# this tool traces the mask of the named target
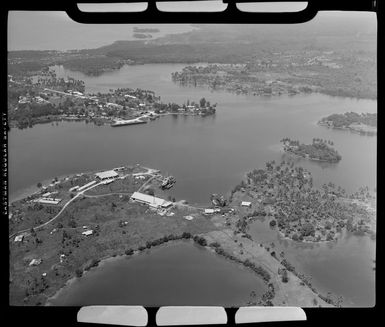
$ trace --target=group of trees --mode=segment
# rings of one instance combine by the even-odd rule
[[[145,246],[142,246],[138,247],[138,250],[141,251],[147,248],[148,249],[174,240],[189,239],[193,238],[195,240],[194,241],[199,238],[200,240],[199,236],[192,236],[191,233],[187,232],[183,232],[182,234],[178,235],[170,234],[154,240],[146,242]],[[134,253],[130,251],[134,251],[131,249],[128,250],[131,253]],[[126,252],[127,255],[127,250]]]
[[[29,103],[21,104],[18,106],[18,110],[10,110],[8,119],[11,121],[16,121],[19,128],[23,128],[31,126],[41,117],[51,116],[55,116],[60,114],[59,109],[55,107],[49,103],[39,103],[31,102]]]
[[[320,123],[331,123],[333,127],[337,128],[346,127],[354,123],[359,123],[375,127],[377,126],[377,113],[363,113],[359,114],[354,112],[347,112],[343,114],[333,114],[328,116],[321,119]]]
[[[296,140],[292,140],[288,138],[285,138],[280,141],[284,144],[284,150],[295,154],[304,157],[308,156],[309,158],[314,159],[331,162],[337,162],[342,159],[341,155],[333,148],[331,146],[334,142],[324,140],[317,138],[313,138],[313,144],[300,144],[300,142]]]
[[[312,141],[313,144],[318,143],[326,143],[332,146],[335,144],[330,140],[326,140],[319,138],[313,138]]]
[[[247,259],[242,263],[247,267],[250,268],[264,279],[265,282],[268,282],[271,278],[271,277],[268,271],[261,266],[258,266],[254,263]]]
[[[85,83],[81,80],[77,80],[71,77],[69,77],[65,79],[61,77],[59,78],[56,77],[56,73],[54,71],[50,71],[48,75],[49,77],[38,78],[37,82],[33,85],[39,86],[43,86],[49,88],[54,88],[61,91],[74,90],[81,92],[84,92],[85,88]]]
[[[40,276],[40,278],[36,277],[30,278],[28,278],[27,283],[28,286],[25,292],[26,297],[37,295],[42,293],[49,287],[47,279],[43,276]]]
[[[273,305],[272,301],[275,296],[275,291],[274,286],[271,282],[270,284],[269,282],[267,291],[262,295],[261,300],[259,304],[265,306],[273,306]]]
[[[97,56],[91,57],[87,56],[87,57],[76,58],[66,59],[60,62],[64,67],[73,71],[78,71],[82,72],[87,75],[94,76],[98,76],[107,71],[115,70],[121,68],[125,63],[125,61],[115,57],[109,56]]]
[[[195,242],[200,245],[203,246],[207,246],[207,242],[205,238],[197,235],[193,237],[194,242]]]
[[[283,268],[284,269],[280,268],[278,270],[278,275],[282,276],[281,277],[281,279],[283,283],[287,283],[289,280],[287,269]]]

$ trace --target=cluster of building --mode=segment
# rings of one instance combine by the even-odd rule
[[[54,198],[53,195],[59,193],[57,192],[47,192],[43,194],[42,195],[41,197],[34,200],[32,201],[34,202],[44,204],[52,204],[56,205],[62,201],[62,199],[58,198]]]
[[[18,103],[20,104],[35,103],[40,104],[51,103],[40,96],[31,96],[28,94],[25,96],[19,96],[19,98]]]

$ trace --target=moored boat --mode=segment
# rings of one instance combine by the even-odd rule
[[[161,184],[161,188],[164,189],[168,189],[170,188],[175,184],[176,180],[173,176],[169,176],[169,177],[164,178]]]
[[[143,124],[148,122],[140,119],[132,119],[130,120],[117,120],[113,123],[110,125],[113,127],[123,126],[128,125]]]

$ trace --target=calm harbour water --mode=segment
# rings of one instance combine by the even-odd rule
[[[337,165],[294,159],[296,163],[312,172],[315,187],[330,181],[345,188],[349,192],[355,192],[359,186],[368,185],[372,190],[376,185],[376,154],[377,138],[332,130],[316,125],[320,118],[332,113],[355,112],[376,112],[377,101],[331,97],[319,94],[275,97],[271,98],[237,95],[221,92],[214,92],[201,88],[183,88],[171,82],[171,72],[180,70],[185,66],[178,64],[155,64],[153,65],[126,66],[119,70],[96,77],[88,77],[81,73],[68,71],[60,67],[55,67],[60,76],[70,76],[86,81],[86,92],[103,92],[120,87],[140,88],[154,90],[164,102],[182,103],[190,100],[197,101],[203,96],[212,103],[218,103],[216,116],[207,117],[168,116],[142,125],[114,128],[78,122],[62,122],[55,126],[49,124],[37,125],[30,129],[22,130],[12,129],[9,134],[9,192],[11,200],[20,197],[26,188],[53,177],[97,169],[107,169],[125,164],[142,164],[176,176],[177,183],[170,193],[177,199],[185,199],[194,204],[208,204],[211,193],[226,193],[239,183],[246,172],[265,165],[266,161],[287,158],[280,152],[279,141],[286,136],[308,143],[315,137],[332,140],[343,158]],[[314,284],[321,289],[330,290],[345,297],[350,305],[373,305],[374,285],[374,276],[371,263],[374,258],[375,242],[362,237],[344,237],[334,246],[323,246],[313,250],[310,246],[282,245],[292,257],[296,257],[302,271],[312,275]],[[358,272],[355,265],[364,267]]]

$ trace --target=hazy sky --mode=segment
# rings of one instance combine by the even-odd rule
[[[97,24],[87,25],[78,23],[71,20],[65,12],[19,11],[10,11],[8,18],[8,50],[62,50],[92,48],[110,44],[118,40],[133,40],[132,31],[133,26],[140,26],[139,24],[129,25],[118,25],[120,24],[108,25]],[[187,24],[182,25],[160,24],[146,26],[159,28],[162,31],[152,36],[161,36],[170,33],[179,33],[189,31],[192,27]],[[374,13],[338,13],[335,12],[318,14],[316,18],[327,15],[341,15],[342,18],[367,17],[372,26],[376,19]],[[225,6],[219,3],[219,8],[214,2],[205,3],[205,9],[209,11],[218,8],[223,10]],[[297,4],[292,7],[283,6],[278,7],[288,10],[290,8],[299,9],[303,9],[303,4]],[[127,4],[119,4],[114,7],[115,11],[127,9]],[[131,4],[128,8],[133,8],[137,10],[144,10],[137,4]],[[190,10],[196,9],[197,3],[187,4]],[[93,10],[99,11],[105,8],[98,4]],[[269,9],[266,5],[257,7],[265,11]],[[177,5],[172,4],[168,9],[179,9]],[[271,8],[275,9],[278,4],[274,4]],[[87,10],[86,5],[80,9]],[[182,3],[180,8],[186,8]]]

